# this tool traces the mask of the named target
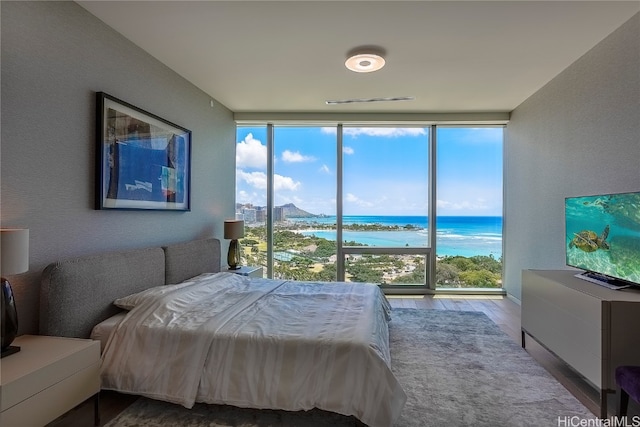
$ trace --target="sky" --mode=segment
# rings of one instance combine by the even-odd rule
[[[343,131],[343,215],[359,215],[426,216],[428,212],[428,128],[358,128],[344,126]],[[502,216],[502,174],[503,128],[439,127],[437,131],[437,215],[442,216]],[[274,127],[274,197],[276,206],[291,203],[313,214],[336,215],[337,145],[337,129],[333,127]],[[266,126],[253,127],[238,127],[236,153],[236,202],[266,207],[267,163],[267,141]]]

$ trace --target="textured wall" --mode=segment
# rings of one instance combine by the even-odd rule
[[[521,294],[521,270],[530,268],[543,269],[565,269],[565,254],[564,197],[640,190],[640,13],[636,15],[514,110],[506,131],[505,170],[505,287],[510,294],[519,299]]]
[[[223,219],[234,216],[235,170],[235,125],[230,111],[216,102],[210,107],[211,98],[110,28],[73,2],[3,2],[1,6],[1,174],[0,213],[3,227],[26,227],[30,229],[30,272],[11,279],[16,293],[21,333],[37,333],[40,273],[47,264],[59,259],[120,249],[145,247],[211,236],[222,238]],[[191,212],[143,211],[94,211],[94,171],[95,93],[102,91],[191,130],[193,142]]]

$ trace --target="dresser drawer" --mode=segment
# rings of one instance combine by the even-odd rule
[[[42,426],[57,418],[100,391],[100,365],[97,361],[94,365],[72,375],[11,407],[0,414],[0,425],[8,427],[13,426]]]
[[[0,421],[3,426],[34,426],[46,424],[100,391],[100,346],[98,341],[82,339],[25,335],[17,338],[12,344],[21,347],[21,351],[2,359],[0,381]]]

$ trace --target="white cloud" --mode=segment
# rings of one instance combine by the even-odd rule
[[[238,169],[237,172],[237,178],[242,180],[251,186],[258,189],[262,189],[266,190],[267,186],[267,175],[263,172],[246,172],[242,170]]]
[[[385,137],[416,136],[423,135],[427,135],[428,132],[426,128],[413,127],[381,128],[376,127],[372,128],[343,127],[343,134],[353,136],[363,135]],[[320,130],[326,134],[337,134],[337,127],[324,127]]]
[[[274,191],[285,190],[297,191],[302,185],[299,181],[295,181],[290,177],[286,177],[281,175],[275,174],[274,177]]]
[[[248,172],[238,169],[237,172],[237,177],[253,187],[262,190],[267,190],[267,174],[263,172]],[[294,181],[291,177],[274,174],[273,179],[273,186],[276,191],[281,190],[289,190],[296,191],[302,184],[298,181]]]
[[[303,155],[299,152],[294,152],[287,150],[285,150],[282,154],[282,160],[286,162],[293,163],[306,162],[310,162],[315,160],[315,158],[310,156],[305,156]]]
[[[374,205],[373,203],[363,200],[351,193],[347,193],[345,200],[346,202],[355,204],[361,207],[373,207]]]
[[[246,172],[241,170],[237,170],[237,177],[256,189],[266,190],[267,186],[267,175],[263,172]],[[295,181],[290,177],[286,177],[278,174],[274,174],[274,191],[285,190],[297,191],[301,187],[301,183],[299,181]]]
[[[254,139],[252,134],[249,133],[244,140],[236,144],[236,168],[249,167],[265,169],[267,164],[267,149],[265,145],[262,145],[261,141]]]
[[[255,191],[250,193],[243,190],[238,192],[236,199],[236,203],[250,203],[258,205],[263,204],[261,203],[266,197],[266,192],[262,191],[259,192]]]
[[[412,136],[427,135],[427,130],[423,128],[401,127],[403,128],[357,128],[345,127],[343,130],[343,134],[352,136],[365,135],[369,136],[386,137],[391,138],[405,136]]]
[[[323,164],[319,170],[319,171],[327,174],[331,174],[331,172],[328,166],[324,164]]]
[[[351,155],[355,153],[354,149],[348,146],[343,146],[343,153],[349,155]]]

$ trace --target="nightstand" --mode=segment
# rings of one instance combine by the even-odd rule
[[[241,269],[232,270],[227,268],[224,271],[233,273],[245,276],[256,278],[263,278],[263,267],[247,266],[241,266]]]
[[[18,426],[42,426],[52,421],[92,396],[95,398],[95,424],[99,425],[98,401],[100,388],[100,342],[95,340],[29,335],[16,337],[14,345],[21,347],[21,351],[6,357],[0,363],[0,425],[9,427]]]

